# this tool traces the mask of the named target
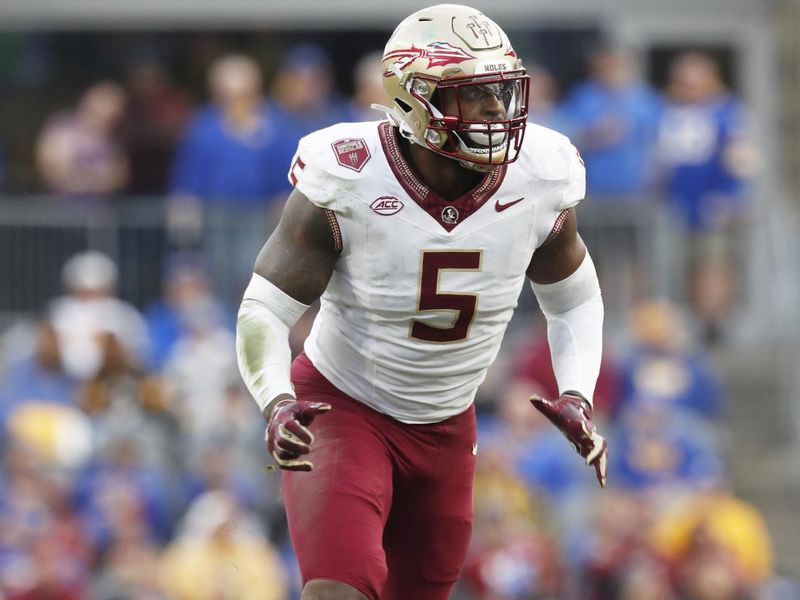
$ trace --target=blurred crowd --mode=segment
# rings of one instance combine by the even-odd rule
[[[235,299],[251,265],[237,257],[255,256],[291,188],[286,175],[300,136],[340,121],[378,120],[382,114],[370,109],[371,104],[383,102],[379,51],[367,53],[348,70],[352,92],[348,97],[338,91],[333,62],[323,47],[309,43],[287,48],[265,81],[262,64],[245,54],[224,54],[207,62],[205,103],[195,106],[186,90],[174,83],[166,66],[154,58],[134,62],[120,81],[102,80],[88,87],[74,105],[45,118],[32,153],[38,180],[31,191],[46,192],[77,204],[118,197],[150,196],[166,199],[163,204],[170,242],[175,250],[204,248],[211,272],[223,294]],[[623,49],[600,45],[587,55],[584,79],[562,89],[545,67],[527,62],[533,80],[530,119],[568,135],[581,152],[588,171],[588,196],[594,204],[659,207],[669,212],[682,243],[675,244],[676,272],[664,275],[686,298],[708,342],[721,339],[740,293],[739,274],[746,263],[742,240],[749,212],[748,185],[759,167],[744,106],[722,77],[721,67],[712,55],[691,51],[675,54],[669,62],[664,85],[659,90],[645,78],[640,61]],[[3,170],[0,152],[0,191]]]
[[[369,105],[383,102],[379,51],[367,54],[352,68],[354,93],[348,98],[337,92],[330,58],[319,45],[290,47],[267,84],[260,63],[243,54],[225,54],[208,64],[208,102],[198,108],[156,60],[135,65],[122,82],[100,81],[86,89],[74,106],[52,116],[43,125],[34,155],[41,189],[77,206],[140,194],[162,196],[171,252],[158,268],[163,275],[160,299],[137,307],[120,298],[118,264],[98,251],[81,252],[63,261],[61,292],[34,317],[14,322],[0,337],[0,597],[4,600],[51,598],[145,599],[296,598],[300,584],[286,530],[277,474],[267,472],[262,419],[239,379],[235,361],[233,324],[237,297],[290,188],[286,175],[299,137],[332,123],[380,118]],[[542,324],[517,329],[479,396],[479,462],[473,547],[456,595],[459,600],[757,600],[777,597],[770,542],[761,514],[731,492],[725,473],[731,443],[724,426],[726,398],[705,348],[720,338],[738,297],[737,273],[743,258],[735,242],[747,216],[748,183],[757,166],[742,103],[723,82],[718,63],[708,54],[689,52],[674,56],[663,90],[649,85],[635,59],[619,48],[599,47],[589,57],[586,80],[563,91],[544,67],[532,64],[531,120],[570,135],[587,165],[589,202],[635,206],[660,202],[680,227],[686,311],[666,301],[643,301],[634,308],[622,343],[608,348],[595,403],[610,438],[610,489],[601,493],[566,441],[527,404],[530,393],[557,394]],[[258,224],[248,229],[209,228],[216,214]],[[293,351],[300,352],[312,313],[292,330]]]
[[[205,267],[196,255],[176,255],[165,268],[163,298],[141,309],[117,297],[117,266],[102,253],[86,250],[63,264],[63,293],[50,301],[36,320],[21,321],[4,334],[0,348],[0,460],[0,597],[5,600],[57,598],[216,600],[222,598],[272,600],[298,598],[299,583],[281,502],[278,474],[265,469],[270,461],[263,447],[263,421],[239,379],[234,353],[233,308],[219,297]],[[557,393],[543,322],[517,329],[478,397],[479,451],[472,550],[455,598],[459,600],[751,600],[793,598],[775,593],[771,543],[761,514],[732,493],[726,479],[726,397],[706,351],[693,337],[682,312],[667,301],[649,301],[637,306],[630,318],[630,344],[606,352],[594,403],[612,447],[608,490],[602,491],[567,442],[527,401],[533,392],[551,397]],[[290,345],[299,353],[313,314],[294,327]]]

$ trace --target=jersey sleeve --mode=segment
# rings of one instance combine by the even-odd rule
[[[558,183],[557,189],[539,209],[536,219],[537,248],[552,235],[557,234],[564,220],[566,211],[578,205],[585,198],[586,184],[586,172],[584,163],[577,149],[566,137],[559,134],[551,150],[552,155],[549,159],[548,178]]]
[[[337,186],[334,178],[325,167],[320,143],[311,135],[301,139],[292,161],[288,176],[290,183],[313,203],[322,208],[336,211]]]
[[[562,190],[561,203],[559,207],[559,212],[566,210],[575,206],[585,197],[586,189],[586,172],[584,162],[575,146],[565,139],[565,143],[561,146],[560,150],[563,154],[567,167],[567,179]]]

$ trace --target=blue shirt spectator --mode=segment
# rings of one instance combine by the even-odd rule
[[[37,345],[34,353],[10,365],[0,387],[0,430],[9,413],[17,406],[26,402],[42,402],[66,405],[76,405],[77,382],[64,371],[61,361],[57,335],[50,323],[42,323],[39,327]]]
[[[300,138],[316,130],[324,128],[336,123],[352,120],[352,114],[346,101],[335,92],[333,68],[328,55],[321,47],[313,44],[304,44],[290,48],[282,61],[275,78],[269,107],[275,112],[277,121],[280,125],[282,139],[289,148],[292,156]],[[284,177],[290,166],[287,161],[286,167],[283,172]],[[380,118],[380,114],[376,112],[374,117],[375,121]]]
[[[627,410],[621,426],[612,436],[609,443],[615,450],[610,460],[609,476],[622,487],[630,489],[651,489],[664,486],[675,487],[704,488],[719,483],[724,475],[724,461],[716,436],[706,424],[680,413],[672,412],[666,407],[648,402],[641,402]]]
[[[209,275],[200,259],[191,255],[176,255],[169,259],[163,282],[164,293],[162,298],[149,305],[144,313],[151,339],[150,352],[148,363],[153,370],[158,371],[162,370],[170,356],[176,343],[183,338],[191,335],[192,329],[200,319],[210,326],[223,326],[233,331],[235,327],[235,315],[215,296]]]
[[[651,163],[658,122],[659,104],[658,96],[648,85],[637,78],[631,59],[620,51],[602,50],[592,57],[590,79],[579,85],[570,93],[562,107],[567,121],[571,121],[573,130],[563,132],[571,137],[581,153],[587,168],[587,190],[589,194],[612,196],[629,196],[643,193],[648,185],[651,173]]]
[[[724,406],[724,397],[720,386],[705,357],[694,348],[681,312],[668,302],[649,302],[637,306],[632,314],[632,328],[636,344],[623,374],[622,393],[615,420],[618,425],[610,443],[616,449],[609,466],[610,475],[623,486],[635,489],[668,486],[700,487],[717,483],[724,474],[717,423]]]
[[[522,373],[512,374],[507,385],[498,398],[496,415],[481,415],[477,420],[477,427],[479,444],[484,453],[495,452],[502,456],[504,462],[512,468],[513,472],[523,480],[527,487],[557,505],[565,502],[574,494],[584,489],[587,481],[581,460],[575,460],[575,451],[565,440],[560,431],[552,426],[538,411],[532,410],[528,400],[531,393],[544,393],[543,387],[535,380]]]
[[[277,221],[278,213],[291,189],[287,176],[299,135],[294,124],[285,122],[285,117],[263,96],[260,68],[252,58],[240,55],[227,55],[214,62],[208,71],[213,104],[199,110],[191,122],[174,164],[170,198],[167,207],[167,221],[170,236],[179,248],[203,249],[205,261],[222,296],[231,300],[239,297],[252,273],[252,261],[248,257],[254,256],[263,244],[265,234]]]
[[[715,65],[709,56],[698,54],[687,54],[678,57],[672,66],[659,136],[659,156],[663,172],[664,186],[673,207],[691,229],[699,230],[713,228],[724,223],[742,209],[746,175],[751,159],[746,139],[744,110],[738,99],[724,89]]]
[[[164,474],[143,464],[134,457],[127,456],[136,452],[130,448],[136,445],[130,440],[121,438],[112,443],[107,455],[99,456],[78,475],[75,484],[73,502],[85,525],[85,530],[93,546],[100,550],[107,549],[115,539],[125,534],[124,527],[139,526],[146,532],[144,536],[152,541],[167,541],[172,533],[173,517],[170,504],[174,499],[174,493]]]
[[[290,190],[286,176],[294,150],[280,134],[275,125],[282,118],[270,109],[264,102],[255,111],[253,128],[236,131],[227,121],[223,109],[216,106],[207,106],[199,110],[189,124],[177,154],[171,184],[172,193],[190,195],[208,202],[217,202],[262,205],[268,200]]]
[[[32,401],[71,405],[75,403],[75,394],[77,387],[75,380],[68,376],[61,368],[51,369],[40,361],[37,356],[32,356],[12,366],[2,388],[2,393],[10,405]]]
[[[173,166],[171,191],[174,196],[189,196],[207,202],[259,206],[263,206],[272,198],[291,189],[285,177],[296,146],[287,137],[280,117],[268,104],[262,95],[260,70],[256,62],[246,56],[233,55],[220,58],[210,67],[209,78],[213,102],[197,111],[187,127]]]
[[[698,418],[711,425],[722,417],[725,409],[725,397],[720,381],[706,354],[697,348],[692,342],[682,313],[672,304],[663,301],[639,304],[632,312],[632,328],[634,343],[627,359],[622,364],[619,404],[615,408],[615,415],[620,415],[643,402],[662,406],[671,413],[681,413],[690,418]]]
[[[619,410],[624,410],[643,397],[662,403],[674,410],[689,413],[709,421],[719,420],[723,412],[724,400],[720,384],[707,359],[699,352],[687,351],[679,353],[665,354],[646,347],[636,347],[628,361],[622,365],[622,385]]]

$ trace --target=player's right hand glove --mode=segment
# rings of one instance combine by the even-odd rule
[[[302,456],[309,453],[314,437],[308,427],[318,415],[328,412],[332,408],[330,404],[320,402],[302,401],[294,399],[285,399],[278,402],[270,415],[265,435],[266,447],[280,469],[296,471],[309,471],[313,470],[313,464],[307,460],[301,460]]]
[[[607,442],[596,430],[592,420],[592,407],[585,399],[574,395],[564,394],[555,400],[544,399],[537,395],[531,397],[531,403],[551,421],[565,436],[585,460],[587,465],[594,465],[596,472],[597,478],[601,486],[605,488],[607,477]]]

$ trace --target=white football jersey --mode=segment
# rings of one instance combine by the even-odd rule
[[[585,197],[585,170],[577,151],[564,135],[529,123],[518,160],[489,172],[475,189],[453,202],[442,199],[423,182],[400,153],[396,129],[386,122],[339,124],[311,134],[301,140],[289,174],[290,182],[316,205],[328,210],[341,252],[304,349],[317,369],[340,390],[373,408],[402,422],[416,424],[438,422],[467,410],[495,357],[520,293],[533,252],[551,234],[561,214]]]

